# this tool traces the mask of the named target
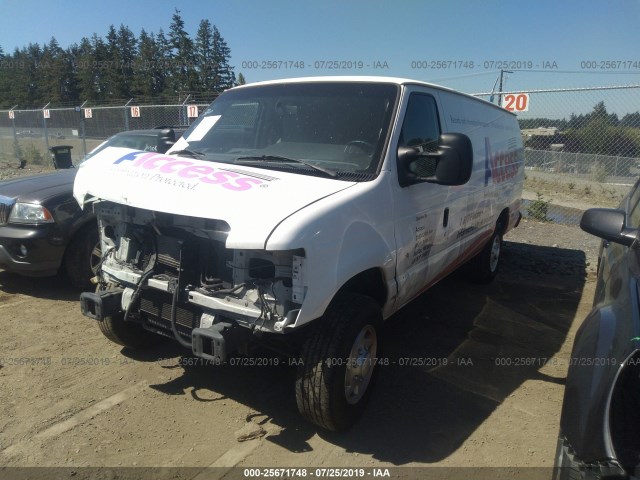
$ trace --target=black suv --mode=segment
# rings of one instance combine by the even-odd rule
[[[79,288],[87,288],[101,259],[96,221],[92,211],[82,211],[73,197],[73,185],[77,169],[72,168],[47,174],[26,177],[0,182],[0,268],[27,276],[45,276],[54,275],[63,267],[72,283]],[[122,132],[111,137],[88,154],[82,161],[109,147],[120,147],[165,153],[183,133],[186,128],[158,128],[154,129]]]

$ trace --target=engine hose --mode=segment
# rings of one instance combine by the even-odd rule
[[[142,275],[136,287],[126,308],[124,315],[123,321],[127,321],[133,304],[137,301],[140,294],[142,290],[142,287],[146,282],[153,274],[153,270],[149,270]]]
[[[176,322],[177,306],[179,295],[179,289],[177,284],[173,293],[172,299],[171,314],[170,322],[172,331],[175,338],[178,343],[184,347],[191,349],[192,347],[191,342],[184,340],[178,331],[176,326]]]
[[[138,282],[135,289],[125,310],[123,321],[127,321],[133,304],[138,300],[144,284],[153,274],[157,257],[155,252],[150,257],[149,261]]]

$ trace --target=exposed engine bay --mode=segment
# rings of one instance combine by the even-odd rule
[[[230,227],[223,221],[176,215],[130,207],[106,201],[95,201],[94,208],[98,221],[103,255],[99,276],[99,287],[96,293],[84,293],[81,298],[83,313],[97,319],[118,314],[124,314],[124,320],[139,323],[144,329],[173,338],[201,357],[224,360],[229,352],[243,348],[245,337],[265,333],[282,333],[295,322],[305,295],[303,268],[305,259],[303,250],[273,252],[262,250],[227,249],[225,243]]]

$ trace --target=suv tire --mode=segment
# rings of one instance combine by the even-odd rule
[[[90,290],[92,286],[90,280],[96,275],[99,264],[101,260],[101,253],[97,227],[93,222],[78,231],[68,245],[65,255],[65,270],[70,281],[76,288]]]

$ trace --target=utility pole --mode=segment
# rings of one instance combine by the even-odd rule
[[[503,83],[504,73],[513,73],[513,71],[509,71],[502,69],[500,71],[499,81],[499,85],[498,106],[501,106],[502,95],[503,87]]]

